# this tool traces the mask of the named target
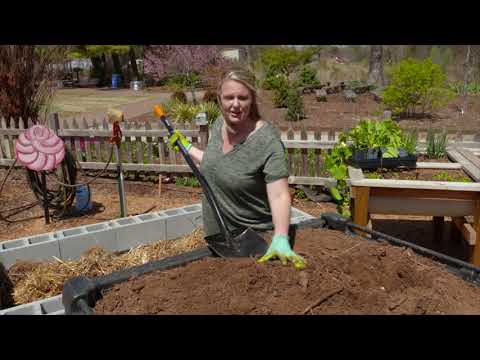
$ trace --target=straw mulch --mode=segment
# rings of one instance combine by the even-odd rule
[[[126,253],[117,255],[98,247],[92,248],[83,254],[78,261],[63,261],[55,257],[55,261],[42,263],[20,262],[10,268],[8,274],[10,279],[14,285],[13,298],[15,305],[27,303],[61,294],[64,282],[72,277],[79,276],[97,277],[166,257],[177,255],[206,245],[203,239],[204,235],[202,229],[196,229],[190,234],[182,238],[172,241],[159,241],[150,245],[145,245],[134,248]]]

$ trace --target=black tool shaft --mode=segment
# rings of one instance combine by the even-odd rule
[[[199,181],[205,193],[205,195],[209,203],[213,210],[214,215],[219,226],[222,234],[227,242],[230,243],[231,236],[227,228],[223,217],[221,213],[216,199],[208,183],[195,164],[188,152],[184,147],[178,139],[176,144],[179,148],[186,161]],[[167,129],[170,135],[173,135],[174,130],[167,118],[162,116],[161,120]]]

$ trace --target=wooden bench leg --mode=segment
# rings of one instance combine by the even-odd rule
[[[476,235],[476,240],[475,244],[471,249],[469,256],[470,258],[470,262],[474,264],[476,266],[480,266],[480,211],[480,201],[478,200],[476,201],[475,201],[474,224],[474,228]]]
[[[444,217],[442,217],[434,216],[433,219],[434,233],[434,237],[433,241],[435,242],[439,242],[442,240],[444,221]]]
[[[353,218],[354,223],[360,226],[367,227],[369,220],[368,206],[369,202],[370,188],[366,187],[355,187],[355,198]],[[355,231],[358,233],[364,235],[363,232]]]

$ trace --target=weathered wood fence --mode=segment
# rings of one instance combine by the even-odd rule
[[[160,122],[142,123],[144,124],[127,122],[121,124],[123,135],[120,155],[125,171],[133,171],[178,174],[192,172],[181,155],[168,149],[168,133]],[[282,139],[286,148],[290,175],[289,182],[293,184],[309,184],[324,185],[332,182],[323,165],[323,158],[337,143],[339,134],[347,129],[320,128],[313,130],[291,128],[282,132]],[[48,125],[58,133],[83,169],[99,170],[105,167],[111,153],[111,145],[108,141],[112,134],[112,125],[105,120],[88,122],[84,119],[79,120],[75,119],[59,122],[57,114],[52,114]],[[10,166],[15,158],[15,140],[24,130],[23,121],[19,120],[17,128],[12,120],[8,127],[5,118],[0,118],[0,166]],[[448,131],[449,147],[464,147],[480,154],[480,133],[470,132]],[[204,148],[208,140],[208,126],[191,124],[175,124],[197,147]],[[418,147],[421,152],[426,146],[427,129],[419,129],[418,134]],[[114,154],[108,169],[116,170],[116,159]],[[28,127],[34,124],[29,119]]]

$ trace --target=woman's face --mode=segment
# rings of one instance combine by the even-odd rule
[[[239,82],[234,80],[226,80],[221,87],[221,95],[220,93],[221,106],[224,117],[228,125],[234,126],[244,124],[248,121],[253,99],[250,91],[246,86]]]

